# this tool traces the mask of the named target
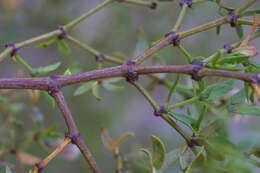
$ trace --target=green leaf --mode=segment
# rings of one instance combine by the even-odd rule
[[[156,172],[159,173],[163,173],[168,169],[173,166],[174,166],[175,162],[176,164],[178,160],[178,155],[180,151],[180,148],[177,148],[173,150],[166,154],[166,157],[163,165],[162,168],[161,168]]]
[[[67,75],[71,75],[72,73],[69,68],[67,68],[63,75],[66,76]]]
[[[81,86],[76,89],[73,95],[76,96],[83,94],[89,91],[93,88],[93,84],[96,82],[87,82],[81,85]]]
[[[231,97],[231,104],[238,104],[242,103],[245,99],[246,97],[246,93],[244,88],[242,89]]]
[[[47,137],[56,138],[60,138],[64,136],[64,135],[56,130],[58,129],[57,125],[54,125],[48,128],[48,129],[43,131],[39,136],[39,140],[40,139]]]
[[[199,96],[201,100],[209,99],[210,100],[215,100],[219,98],[233,89],[233,85],[234,81],[233,80],[229,80],[221,83],[216,83],[208,86]]]
[[[56,41],[57,39],[58,38],[54,38],[44,43],[37,45],[36,48],[46,48]]]
[[[239,114],[244,115],[251,115],[260,116],[260,110],[259,106],[256,106],[247,104],[239,107],[236,107],[232,109],[229,109],[230,112]]]
[[[40,67],[36,69],[36,73],[40,74],[41,75],[48,73],[55,70],[59,67],[61,63],[59,62],[57,62],[57,63],[49,65],[44,67]]]
[[[227,15],[226,11],[224,11],[226,10],[220,7],[218,9],[218,14],[223,17]]]
[[[41,91],[41,93],[52,107],[55,108],[56,103],[53,97],[52,97],[48,94],[49,93],[45,91]]]
[[[226,56],[222,58],[217,61],[217,64],[221,64],[221,65],[226,63],[233,64],[237,64],[247,61],[250,57],[251,56],[239,55],[237,56]]]
[[[241,17],[244,16],[252,16],[255,14],[253,13],[260,14],[260,9],[249,9],[251,10],[247,10],[241,13],[240,15]]]
[[[244,29],[242,25],[236,25],[235,30],[236,28],[236,32],[239,38],[242,39],[244,36]]]
[[[197,120],[194,118],[188,115],[179,113],[172,112],[168,112],[168,114],[177,120],[181,122],[193,130],[192,126],[196,123]]]
[[[221,136],[214,136],[216,135],[209,137],[207,141],[205,143],[205,148],[207,152],[209,155],[210,156],[217,160],[224,160],[226,156],[234,155],[237,156],[240,154],[241,154],[238,147],[227,139],[225,137]]]
[[[94,82],[92,90],[92,93],[97,100],[100,101],[103,99],[99,96],[99,87],[100,87],[98,83],[99,82]]]
[[[67,56],[68,55],[72,52],[71,51],[69,47],[65,41],[63,40],[57,39],[57,44],[59,51],[63,54]]]
[[[20,103],[13,103],[9,105],[8,106],[8,110],[9,112],[14,114],[19,112],[20,111],[24,108],[24,104]]]
[[[260,73],[260,64],[254,61],[250,60],[248,60],[249,66],[248,64],[247,72],[254,73]]]
[[[113,91],[113,92],[122,90],[124,87],[115,85],[108,83],[102,83],[102,85],[105,89],[109,91]]]
[[[216,27],[216,35],[220,35],[221,27],[221,25],[220,25]]]
[[[222,54],[221,50],[219,50],[213,57],[211,63],[213,68],[214,67],[215,67],[216,64],[218,60]]]
[[[0,103],[6,103],[8,100],[6,97],[0,95]]]
[[[166,151],[165,147],[163,143],[159,138],[154,135],[151,135],[152,145],[152,161],[153,165],[157,171],[159,169],[163,166],[165,159],[166,155]]]
[[[6,167],[6,171],[4,172],[8,173],[12,173],[11,169],[7,166]]]

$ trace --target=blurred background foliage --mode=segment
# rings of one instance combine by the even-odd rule
[[[152,108],[137,90],[122,80],[119,84],[125,88],[117,92],[110,92],[102,89],[100,95],[103,101],[97,101],[90,92],[79,96],[72,96],[79,85],[67,87],[63,90],[72,114],[87,145],[99,164],[102,172],[113,172],[116,168],[116,161],[113,155],[105,149],[100,138],[100,128],[105,127],[113,137],[117,138],[125,132],[132,131],[137,135],[128,138],[121,145],[121,153],[134,155],[139,148],[146,148],[151,146],[150,134],[156,134],[164,143],[168,152],[182,146],[185,142],[173,129],[160,119],[154,117]],[[180,8],[177,0],[173,2],[161,2],[156,10],[123,3],[113,3],[87,19],[72,30],[71,35],[99,50],[110,55],[119,55],[126,59],[131,59],[141,53],[149,43],[157,40],[172,28],[177,18]],[[4,45],[9,42],[19,42],[27,39],[53,30],[79,16],[102,2],[101,0],[79,0],[75,1],[67,0],[0,0],[0,50],[4,50]],[[1,115],[0,120],[1,124],[0,128],[5,128],[13,124],[18,124],[16,132],[6,130],[1,132],[1,142],[5,141],[4,145],[10,145],[19,138],[33,137],[29,130],[38,129],[34,123],[41,122],[41,128],[53,136],[61,136],[66,130],[65,124],[58,109],[53,107],[41,96],[38,101],[34,102],[27,91],[6,91],[1,91],[0,103]],[[46,49],[37,49],[32,46],[19,50],[19,54],[34,68],[60,62],[60,67],[52,74],[63,74],[69,68],[71,72],[88,71],[96,69],[96,62],[94,56],[69,43],[72,53],[66,57],[58,51],[55,43]],[[220,37],[215,35],[215,28],[184,39],[182,42],[186,49],[194,56],[203,56],[207,57],[227,43],[232,43],[239,40],[234,29],[227,25],[222,26]],[[233,142],[237,143],[243,141],[257,140],[259,136],[259,117],[253,117],[232,115],[227,122],[227,132]],[[187,11],[181,30],[187,29],[210,21],[219,17],[215,3],[205,2]],[[90,172],[88,165],[81,155],[73,159],[62,155],[51,162],[43,172]],[[160,64],[187,64],[183,55],[175,48],[169,46],[157,53],[158,58],[152,59]],[[29,75],[23,67],[11,58],[6,58],[0,65],[0,78],[28,76]],[[53,141],[45,141],[41,144],[34,142],[21,146],[23,151],[41,159],[48,155],[52,150]],[[152,96],[161,104],[165,102],[168,92],[166,87],[158,85],[151,92]],[[222,3],[237,8],[247,0],[227,0]],[[190,78],[181,75],[181,83],[190,86],[191,82]],[[15,165],[15,158],[11,156],[1,159]],[[145,86],[150,82],[147,78],[141,76],[141,81]],[[180,172],[179,166],[175,166],[167,172]],[[260,51],[259,39],[253,42]],[[260,2],[254,3],[254,8],[260,7]],[[247,34],[251,27],[245,27],[245,31]],[[178,107],[177,111],[181,112],[185,110]],[[32,166],[25,166],[27,172]],[[145,64],[152,64],[151,59]],[[111,66],[107,62],[104,66]],[[237,82],[239,87],[243,83]],[[0,149],[0,153],[5,152]]]

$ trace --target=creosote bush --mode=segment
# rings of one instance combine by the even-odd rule
[[[28,71],[29,77],[20,71],[17,78],[0,78],[0,108],[2,116],[1,134],[6,135],[1,140],[0,158],[6,172],[24,172],[24,165],[30,165],[30,169],[25,171],[32,173],[37,173],[48,169],[48,162],[54,162],[59,153],[69,158],[77,157],[79,150],[86,160],[93,173],[100,173],[102,165],[96,162],[94,153],[89,150],[83,139],[64,96],[62,91],[65,87],[81,83],[72,95],[77,96],[91,91],[96,100],[101,101],[100,91],[101,87],[107,91],[118,91],[124,88],[121,84],[133,86],[150,104],[154,116],[170,126],[177,133],[186,141],[182,147],[166,149],[165,142],[153,134],[150,135],[151,143],[151,148],[141,148],[134,154],[121,152],[120,147],[124,138],[136,135],[132,132],[123,133],[116,141],[103,126],[100,131],[100,136],[105,148],[115,156],[117,173],[140,173],[144,172],[159,173],[170,171],[190,173],[195,172],[223,173],[230,172],[253,172],[260,166],[259,157],[260,148],[257,141],[253,144],[248,141],[243,146],[234,142],[228,134],[227,123],[231,116],[235,114],[251,116],[260,116],[259,104],[260,96],[260,64],[251,58],[258,55],[256,46],[249,44],[251,40],[257,39],[260,35],[258,14],[260,13],[260,9],[254,7],[255,0],[248,0],[238,8],[227,6],[220,0],[106,0],[99,5],[66,24],[61,26],[57,25],[57,29],[42,35],[17,43],[12,42],[6,43],[5,48],[0,54],[0,61],[12,57],[14,63],[19,63]],[[162,37],[146,46],[145,50],[136,57],[126,59],[104,53],[79,40],[70,32],[80,23],[112,3],[134,5],[155,10],[163,3],[173,3],[180,6],[180,12],[175,24],[170,31],[166,32]],[[93,55],[97,65],[95,70],[84,72],[73,72],[71,68],[67,68],[63,73],[55,74],[53,72],[62,66],[60,62],[34,69],[20,54],[20,50],[27,46],[36,45],[34,49],[41,48],[48,49],[50,45],[57,44],[57,48],[64,56],[72,54],[68,42]],[[201,56],[193,56],[191,52],[185,49],[185,44],[182,39],[210,29],[215,28],[217,36],[221,34],[221,26],[227,24],[236,31],[239,39],[236,43],[231,43],[227,40],[223,45],[219,45],[220,49],[208,57]],[[212,3],[217,6],[219,18],[187,30],[179,31],[186,14],[191,8],[196,8],[205,3]],[[54,126],[44,127],[42,111],[36,106],[42,96],[53,107],[59,109],[67,127],[67,131],[62,133]],[[186,57],[186,64],[181,65],[159,64],[155,61],[150,65],[144,65],[144,62],[158,58],[158,51],[166,47],[174,47]],[[143,86],[141,75],[151,81],[151,85],[162,85],[168,89],[168,95],[164,102],[161,106],[151,95],[147,88]],[[53,150],[51,154],[46,154],[46,158],[42,159],[25,152],[25,148],[34,143],[50,146]],[[29,131],[25,130],[24,123],[13,115],[22,110],[25,106],[32,110],[32,126]],[[12,102],[22,97],[29,97],[30,104],[26,105]],[[182,76],[190,76],[187,80],[191,81],[191,85],[185,85],[182,80]],[[245,24],[251,27],[249,34],[243,31]],[[53,143],[48,139],[63,138]],[[10,159],[14,155],[16,161],[10,164]],[[15,89],[23,89],[21,93],[14,93]],[[169,74],[162,78],[158,73]],[[186,111],[179,112],[177,108],[182,108]],[[243,87],[238,87],[236,83],[243,84]],[[173,103],[173,98],[178,101]],[[108,66],[104,62],[110,62]],[[86,127],[86,131],[92,131]],[[108,39],[106,44],[110,44]]]

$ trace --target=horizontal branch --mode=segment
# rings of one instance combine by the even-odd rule
[[[95,70],[87,72],[83,72],[75,74],[64,76],[54,75],[50,77],[28,78],[10,78],[6,79],[4,78],[0,79],[0,89],[28,89],[51,90],[57,88],[61,88],[66,86],[88,81],[114,77],[126,77],[129,70],[133,70],[139,75],[143,75],[157,73],[176,73],[190,75],[194,75],[194,68],[197,68],[197,65],[177,65],[155,66],[141,66],[135,65],[131,66],[125,65],[119,65],[121,66],[112,67],[99,70]],[[201,77],[208,76],[217,76],[221,77],[232,78],[242,80],[247,82],[256,81],[256,73],[247,73],[222,70],[206,68],[201,68],[196,74]]]

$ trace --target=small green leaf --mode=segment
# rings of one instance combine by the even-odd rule
[[[227,14],[224,8],[219,7],[218,10],[218,14],[223,17],[227,15]]]
[[[208,86],[199,96],[201,100],[209,99],[210,100],[215,100],[219,98],[233,89],[233,85],[234,81],[233,80],[229,80],[221,83],[216,83]]]
[[[216,27],[216,35],[220,35],[221,27],[221,25],[220,25]]]
[[[99,82],[94,82],[92,90],[92,93],[97,100],[100,101],[103,99],[99,96],[99,87],[100,87],[98,83]]]
[[[123,89],[125,87],[115,85],[108,83],[103,83],[102,85],[106,90],[116,92],[114,91],[119,91]]]
[[[37,45],[36,48],[46,48],[56,41],[57,39],[58,38],[54,38],[50,40],[41,44]]]
[[[192,126],[196,123],[197,120],[194,118],[188,115],[179,113],[172,112],[168,112],[168,114],[177,120],[181,122],[193,130]]]
[[[6,97],[0,95],[0,103],[6,103],[8,100]]]
[[[247,72],[254,73],[260,73],[260,64],[254,61],[250,60],[248,60],[249,66],[248,64]]]
[[[215,67],[216,64],[218,60],[222,54],[221,50],[219,50],[213,57],[211,63],[213,68],[214,67]]]
[[[223,64],[227,63],[232,64],[237,64],[247,61],[250,57],[251,56],[239,55],[237,56],[226,56],[222,58],[217,61],[217,64]]]
[[[45,91],[41,91],[41,93],[53,108],[55,108],[56,103],[53,97],[52,97]]]
[[[13,103],[8,105],[8,110],[9,112],[14,114],[19,112],[20,111],[24,108],[24,105],[21,103]]]
[[[242,25],[236,25],[235,30],[236,28],[236,32],[239,38],[242,39],[244,36],[244,29]]]
[[[159,138],[154,135],[151,135],[152,145],[152,161],[153,165],[157,171],[159,169],[163,166],[165,159],[166,155],[166,151],[165,147],[163,143]]]
[[[66,76],[67,75],[71,75],[72,74],[69,68],[67,68],[63,75]]]
[[[59,67],[61,63],[59,62],[57,62],[57,63],[49,65],[44,67],[40,67],[36,69],[36,73],[40,74],[41,75],[48,73],[55,70]]]
[[[71,51],[69,47],[65,41],[63,40],[61,40],[57,39],[57,44],[59,51],[63,54],[67,56],[68,55],[72,52]]]
[[[260,9],[249,9],[251,10],[247,10],[241,13],[240,15],[241,17],[244,16],[252,16],[255,14],[253,13],[260,14]]]
[[[256,106],[247,104],[245,105],[231,109],[229,109],[229,111],[235,113],[243,115],[251,115],[260,116],[260,110],[259,106]]]
[[[83,94],[91,90],[92,89],[95,82],[87,82],[81,85],[81,86],[76,89],[73,95],[76,96]]]
[[[244,88],[242,89],[231,97],[231,104],[239,104],[243,102],[245,100],[246,96],[245,89]]]
[[[50,127],[46,130],[42,131],[43,132],[39,135],[39,139],[41,139],[47,137],[56,138],[60,138],[64,136],[63,134],[57,131],[57,127],[58,129],[57,125],[54,125]]]

